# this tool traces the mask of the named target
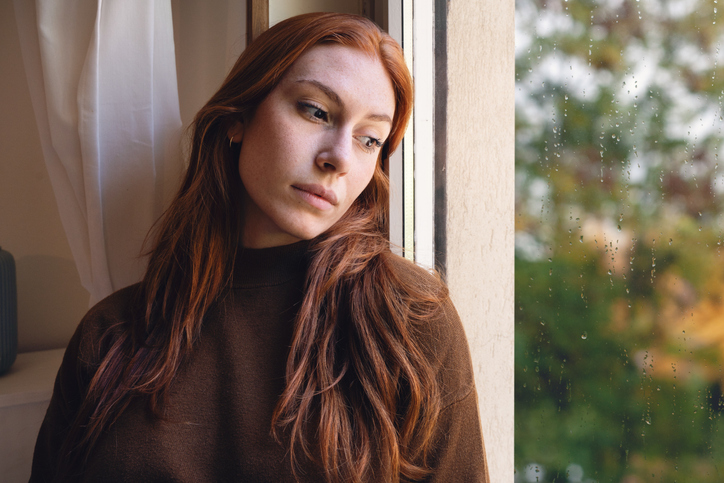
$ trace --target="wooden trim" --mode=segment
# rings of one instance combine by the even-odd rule
[[[247,0],[247,46],[262,33],[269,28],[269,0]]]
[[[373,21],[377,22],[378,20],[375,15],[375,0],[360,0],[360,7],[361,15]]]

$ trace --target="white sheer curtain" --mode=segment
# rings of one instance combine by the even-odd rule
[[[84,287],[91,293],[91,305],[113,291],[140,280],[145,264],[140,252],[146,233],[163,209],[164,202],[176,187],[182,165],[179,150],[180,121],[171,6],[170,0],[15,0],[14,4],[27,76],[44,155],[57,201],[61,219]]]

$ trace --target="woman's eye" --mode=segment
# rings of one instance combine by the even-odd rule
[[[314,105],[306,103],[299,103],[302,110],[307,116],[309,119],[317,121],[328,122],[328,113],[322,109]]]
[[[365,148],[370,151],[374,151],[382,146],[382,142],[378,139],[368,136],[362,136],[358,138]]]

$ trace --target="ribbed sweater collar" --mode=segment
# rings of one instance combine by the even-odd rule
[[[304,276],[308,266],[308,259],[309,241],[301,241],[289,245],[260,249],[254,249],[239,247],[235,261],[232,287],[239,288],[248,288],[281,284],[297,277]]]

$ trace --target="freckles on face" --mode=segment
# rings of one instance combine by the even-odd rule
[[[327,230],[340,219],[369,183],[376,167],[382,146],[389,134],[395,109],[394,92],[389,76],[379,60],[357,49],[335,45],[317,45],[300,56],[277,86],[260,104],[251,118],[229,130],[229,136],[240,142],[239,173],[245,189],[243,201],[243,245],[252,248],[276,246],[316,237]]]

